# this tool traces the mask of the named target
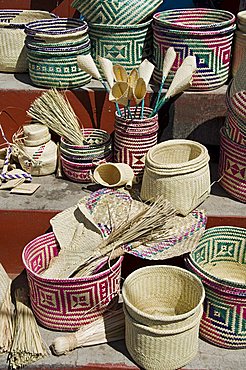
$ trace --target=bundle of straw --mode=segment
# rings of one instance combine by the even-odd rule
[[[4,353],[9,351],[11,346],[13,334],[13,323],[12,321],[13,309],[11,301],[10,289],[11,285],[11,280],[8,276],[2,265],[0,263],[0,354]]]
[[[15,292],[15,304],[16,306],[14,324],[14,332],[12,346],[9,355],[9,365],[11,369],[16,369],[32,363],[48,355],[48,347],[43,341],[38,327],[34,316],[28,304],[27,290],[23,288],[18,288]]]
[[[72,144],[77,145],[84,145],[84,137],[82,132],[77,118],[66,96],[54,89],[54,88],[44,93],[32,103],[27,113],[34,119],[39,122],[49,127],[49,128],[60,136],[63,137]]]
[[[51,346],[51,348],[54,354],[59,356],[80,347],[91,346],[124,339],[125,325],[124,313],[121,304],[116,310],[110,310],[106,312],[103,316],[96,320],[91,323],[84,326],[76,332],[68,335],[55,338]]]
[[[153,204],[149,207],[145,208],[136,215],[130,219],[125,221],[122,225],[112,232],[107,239],[100,244],[97,251],[88,259],[83,264],[73,276],[85,276],[93,272],[95,268],[103,258],[103,257],[108,256],[112,259],[124,254],[123,246],[129,243],[134,243],[140,245],[152,242],[158,242],[164,240],[170,233],[172,226],[168,226],[168,220],[169,220],[176,215],[176,211],[168,201],[163,196],[159,196]]]

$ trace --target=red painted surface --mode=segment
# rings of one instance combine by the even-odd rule
[[[43,1],[37,0],[0,0],[0,9],[27,9],[40,10],[44,10],[55,13],[56,14],[61,17],[78,17],[79,15],[74,8],[71,7],[72,0],[41,0]]]
[[[21,258],[22,251],[25,245],[36,237],[46,232],[50,227],[49,220],[59,211],[45,210],[0,210],[0,233],[1,237],[0,248],[0,261],[9,274],[19,274],[24,268]],[[141,259],[126,253],[122,267],[122,276],[124,278],[137,268],[155,264],[169,264],[182,266],[183,262],[182,257],[177,257],[163,261],[152,261]],[[246,227],[246,217],[214,217],[212,216],[208,218],[207,227],[226,225],[231,226]]]

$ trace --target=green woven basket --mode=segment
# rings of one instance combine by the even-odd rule
[[[134,68],[138,68],[142,60],[146,58],[150,58],[152,54],[152,35],[151,20],[144,23],[132,25],[110,25],[91,23],[89,25],[89,34],[91,42],[91,51],[93,59],[97,62],[97,56],[105,57],[111,60],[113,64],[120,64],[124,66],[129,73]]]

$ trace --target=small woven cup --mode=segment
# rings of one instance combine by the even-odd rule
[[[132,169],[128,164],[122,163],[103,163],[101,164],[95,168],[93,175],[93,179],[98,183],[104,186],[109,187],[116,187],[125,186],[129,190],[132,186],[134,179],[134,173]]]

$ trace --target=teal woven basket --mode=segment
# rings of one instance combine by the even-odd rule
[[[81,20],[63,18],[59,18],[51,22],[44,21],[34,22],[28,24],[25,31],[27,35],[26,41],[27,53],[29,64],[29,75],[34,85],[44,87],[71,88],[85,85],[90,82],[91,78],[88,74],[78,68],[77,59],[77,55],[85,55],[90,53],[90,43],[87,23]]]
[[[132,25],[110,25],[91,23],[89,25],[89,34],[91,42],[91,52],[93,59],[97,62],[97,56],[105,57],[111,60],[113,64],[120,64],[124,66],[128,73],[134,68],[138,68],[142,60],[146,58],[150,58],[152,54],[152,37],[151,20],[144,23]]]
[[[85,17],[86,21],[95,23],[104,24],[116,24],[120,25],[123,24],[128,25],[133,24],[137,24],[145,20],[149,17],[151,17],[154,12],[162,2],[164,0],[153,0],[149,1],[141,0],[97,0],[73,0],[72,6],[75,8]]]

